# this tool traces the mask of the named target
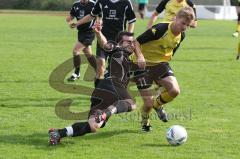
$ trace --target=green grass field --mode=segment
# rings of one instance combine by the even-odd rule
[[[92,134],[77,138],[69,138],[62,140],[61,144],[54,147],[48,146],[48,136],[47,132],[50,127],[61,128],[71,124],[76,120],[65,120],[58,117],[55,112],[55,104],[63,99],[70,98],[74,101],[70,111],[78,113],[89,108],[89,98],[83,95],[58,92],[49,86],[49,76],[56,67],[71,57],[72,48],[76,38],[76,31],[69,29],[65,22],[65,16],[54,16],[30,14],[0,14],[0,158],[10,159],[15,158],[76,158],[80,159],[103,158],[110,159],[120,158],[139,159],[143,158],[172,159],[238,159],[240,154],[239,138],[240,134],[239,127],[240,102],[239,93],[240,61],[235,60],[238,39],[231,37],[236,21],[227,21],[199,20],[199,25],[197,29],[191,29],[187,32],[187,36],[171,63],[181,88],[181,95],[165,107],[171,118],[169,123],[161,123],[153,113],[152,120],[153,131],[149,133],[140,132],[140,119],[138,110],[129,114],[112,116],[106,127],[96,134]],[[175,124],[180,124],[187,128],[189,139],[183,146],[175,147],[169,146],[165,138],[167,128]],[[147,21],[138,20],[136,27],[136,36],[144,31]],[[75,86],[83,84],[91,86],[93,82],[85,82],[78,80]],[[142,101],[137,97],[138,108],[142,105]]]

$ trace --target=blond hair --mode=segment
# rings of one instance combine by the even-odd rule
[[[195,19],[195,15],[194,10],[190,7],[185,7],[183,8],[177,13],[176,17],[179,18],[183,18],[187,20],[187,21],[191,21]]]

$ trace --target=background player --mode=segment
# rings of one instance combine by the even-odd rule
[[[195,18],[196,16],[196,10],[194,5],[191,0],[161,0],[161,1],[154,12],[153,13],[148,23],[147,28],[151,28],[151,27],[157,19],[159,14],[163,11],[165,11],[163,19],[164,22],[169,22],[173,21],[173,20],[180,9],[184,7],[189,6],[193,8],[195,14]],[[195,28],[196,26],[197,28],[197,22],[196,18],[191,22],[191,24],[190,26]]]
[[[177,13],[176,17],[173,22],[169,23],[159,23],[153,26],[138,37],[137,40],[141,46],[141,50],[145,58],[147,64],[146,71],[135,71],[136,81],[137,86],[144,102],[142,110],[142,130],[147,131],[151,130],[151,127],[149,119],[149,115],[153,107],[155,109],[159,117],[162,121],[166,122],[168,121],[166,112],[163,109],[163,105],[171,101],[179,95],[180,89],[178,83],[170,66],[168,62],[171,60],[172,56],[177,49],[184,38],[184,31],[189,27],[191,22],[195,19],[194,10],[190,7],[184,7]],[[160,93],[155,99],[150,89],[153,82],[164,87],[166,89]]]
[[[68,81],[73,81],[77,80],[80,76],[80,63],[81,65],[80,51],[84,51],[83,52],[87,58],[87,59],[92,67],[96,70],[96,59],[94,55],[92,54],[92,50],[91,45],[95,35],[92,28],[94,21],[95,20],[91,20],[91,21],[85,24],[80,25],[77,27],[78,31],[78,39],[73,49],[73,62],[75,70],[72,74],[68,79]],[[77,20],[81,19],[86,15],[90,14],[91,11],[95,3],[93,0],[81,0],[75,2],[72,7],[69,15],[66,19],[67,23],[68,22],[70,27],[72,28],[73,19],[76,18]]]
[[[102,21],[103,25],[102,32],[104,36],[105,36],[107,40],[115,40],[115,38],[119,32],[125,30],[126,28],[126,24],[128,21],[128,26],[127,28],[128,32],[133,32],[136,19],[135,13],[134,13],[131,1],[129,0],[98,0],[91,13],[80,20],[75,24],[72,25],[73,27],[78,26],[85,23],[90,21],[101,14],[102,14]],[[104,78],[105,64],[105,60],[107,59],[107,55],[103,49],[97,43],[97,50],[96,54],[97,58],[97,72],[95,84],[96,86],[99,81],[99,80]]]
[[[138,0],[138,11],[141,18],[142,19],[144,19],[144,16],[147,4],[148,4],[148,0]]]
[[[231,35],[234,37],[238,37],[239,36],[240,26],[240,0],[238,0],[238,3],[236,7],[237,15],[238,16],[237,25],[236,32],[235,32]]]

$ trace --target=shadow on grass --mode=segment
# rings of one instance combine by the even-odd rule
[[[108,138],[116,135],[123,134],[135,134],[139,132],[138,130],[131,130],[123,129],[125,130],[115,131],[111,131],[101,132],[94,134],[89,134],[85,136],[73,138],[70,138],[62,139],[61,143],[57,146],[50,146],[48,143],[49,140],[48,135],[47,133],[35,133],[28,135],[17,134],[9,135],[0,135],[0,144],[4,144],[9,145],[9,144],[16,145],[24,145],[31,146],[31,148],[38,149],[42,149],[50,151],[56,148],[61,148],[68,147],[75,144],[77,142],[81,142],[81,140],[95,140]],[[81,144],[81,146],[91,146],[89,143],[87,144]],[[76,141],[74,140],[77,139]]]
[[[125,134],[136,134],[141,132],[138,130],[132,130],[124,129],[122,130],[117,130],[111,131],[99,132],[92,134],[87,135],[83,137],[82,138],[82,139],[87,140],[94,140],[107,138],[118,135]]]
[[[168,144],[157,144],[153,143],[155,144],[151,143],[144,143],[146,144],[142,144],[141,146],[146,147],[174,147]]]
[[[59,102],[62,99],[60,98],[4,98],[6,99],[1,99],[0,104],[0,109],[1,107],[10,108],[29,107],[54,107],[58,101]],[[89,105],[90,101],[90,97],[74,97],[70,98],[77,103],[81,102],[86,102],[87,104],[85,105]],[[12,104],[13,103],[15,104]]]

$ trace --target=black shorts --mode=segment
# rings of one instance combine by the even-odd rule
[[[138,89],[146,89],[152,86],[153,82],[164,78],[170,76],[174,76],[173,70],[171,68],[168,62],[163,62],[153,66],[147,66],[145,70],[138,70],[134,71],[134,80],[136,83]]]
[[[94,39],[95,35],[93,31],[82,32],[78,31],[78,41],[85,45],[86,46],[87,46],[91,45]]]
[[[94,115],[96,110],[101,109],[99,110],[104,110],[108,108],[109,106],[113,104],[119,100],[130,99],[132,99],[128,92],[127,93],[127,89],[122,87],[117,87],[113,84],[111,80],[107,79],[103,80],[102,79],[94,90],[91,97],[91,108],[89,113],[89,117],[92,115]]]
[[[146,4],[144,3],[139,3],[138,8],[139,12],[140,11],[144,10]]]

